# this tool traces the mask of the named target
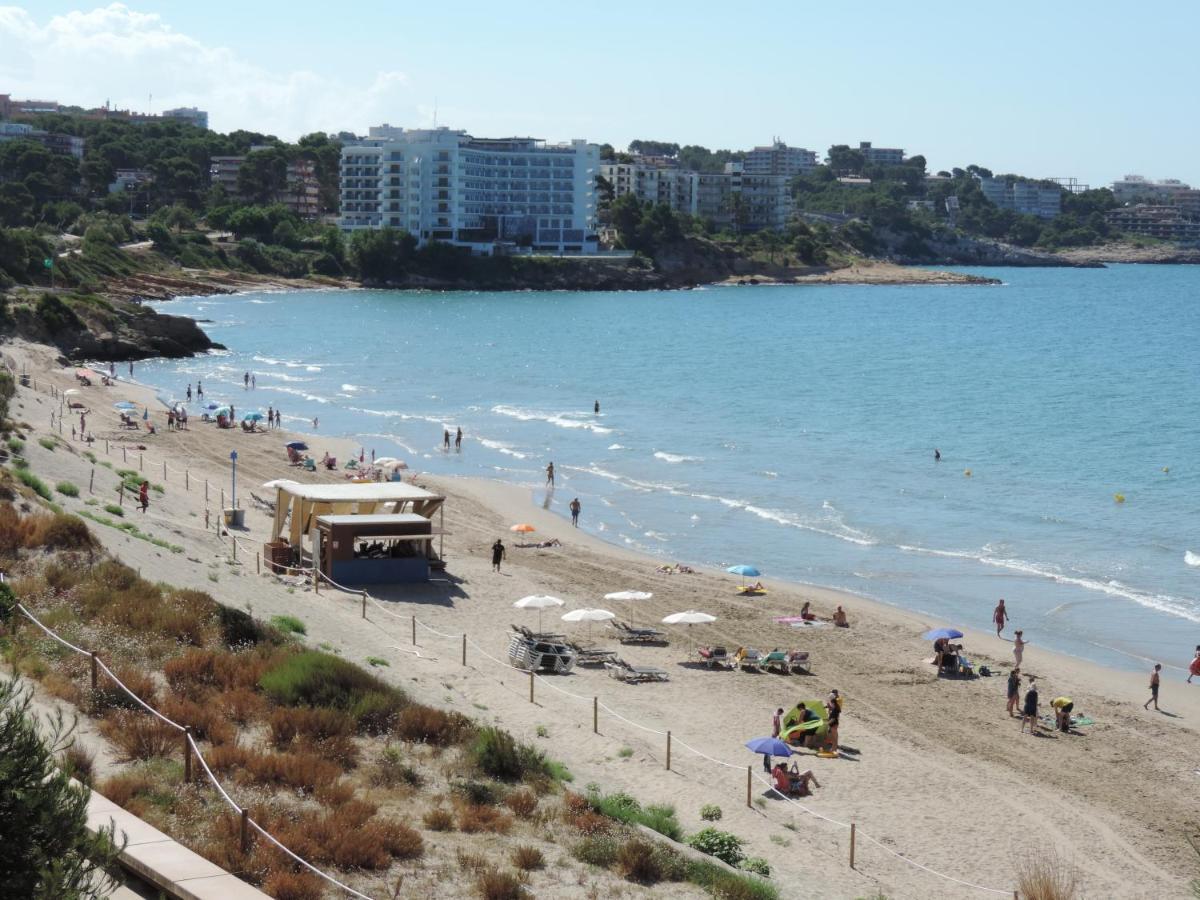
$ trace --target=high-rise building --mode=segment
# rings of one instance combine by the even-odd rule
[[[614,197],[632,195],[640,201],[666,205],[677,213],[696,214],[698,173],[678,169],[675,165],[665,166],[648,162],[646,157],[640,157],[631,163],[600,163],[600,173],[613,187]]]
[[[543,252],[578,253],[597,249],[595,179],[600,172],[599,146],[580,140],[555,145],[531,138],[477,139],[464,131],[445,128],[411,130],[387,126],[371,127],[368,137],[343,146],[341,162],[341,227],[347,231],[363,228],[393,227],[407,230],[422,244],[438,240],[488,255],[505,244]]]
[[[302,158],[288,164],[285,187],[274,200],[283,204],[298,215],[307,218],[315,218],[320,212],[320,186],[312,161]],[[217,156],[210,159],[210,184],[220,186],[230,197],[239,197],[238,173],[247,156]],[[251,153],[268,148],[264,146],[254,146],[249,149]]]
[[[747,152],[743,163],[745,175],[776,175],[790,178],[810,172],[818,166],[818,156],[816,152],[801,148],[788,146],[776,139],[770,146],[761,146]]]
[[[171,119],[183,121],[202,129],[208,130],[208,113],[195,107],[182,107],[173,109],[164,110],[160,117],[164,119]]]
[[[897,148],[882,148],[874,147],[871,142],[860,142],[859,151],[863,155],[866,165],[886,166],[903,164],[905,157],[904,149]]]
[[[1052,218],[1060,214],[1063,189],[1057,185],[1049,186],[1035,182],[1023,181],[1009,181],[1002,178],[981,178],[979,180],[980,189],[985,198],[999,208],[1011,210],[1020,214],[1036,216],[1042,218]]]

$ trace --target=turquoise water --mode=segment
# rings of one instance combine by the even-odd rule
[[[140,363],[136,375],[175,397],[201,377],[209,398],[232,399],[239,408],[281,406],[288,427],[351,436],[380,455],[400,455],[418,470],[489,477],[539,485],[551,459],[558,470],[557,491],[537,499],[563,515],[573,496],[582,502],[581,526],[610,540],[672,560],[709,564],[753,563],[767,575],[841,588],[968,626],[987,627],[995,600],[1002,595],[1029,640],[1112,665],[1142,668],[1148,658],[1183,666],[1200,640],[1200,325],[1200,268],[1123,266],[1102,270],[978,270],[1004,279],[1003,287],[754,287],[654,293],[522,293],[322,292],[189,298],[161,304],[161,310],[196,317],[229,352],[198,359]],[[440,452],[443,424],[467,434],[462,454]],[[246,370],[257,376],[253,396],[241,389]]]

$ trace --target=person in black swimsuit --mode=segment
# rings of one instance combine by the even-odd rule
[[[506,557],[506,549],[499,538],[498,538],[492,547],[492,567],[495,572],[500,572],[501,562]]]

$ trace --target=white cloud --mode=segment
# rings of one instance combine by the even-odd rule
[[[229,48],[207,45],[170,27],[158,14],[136,12],[118,2],[105,7],[55,16],[42,24],[20,7],[0,7],[0,89],[19,98],[53,99],[69,105],[98,106],[109,100],[115,108],[147,109],[152,93],[154,111],[180,106],[198,106],[210,112],[210,125],[221,132],[242,128],[294,139],[303,133],[344,129],[363,130],[365,125],[387,120],[414,124],[424,121],[415,104],[404,72],[377,71],[364,89],[364,79],[344,83],[303,69],[282,73],[272,72],[240,57]]]

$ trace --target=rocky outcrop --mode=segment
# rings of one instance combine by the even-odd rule
[[[68,358],[117,361],[162,357],[178,358],[223,348],[210,340],[195,321],[185,317],[161,314],[133,302],[106,299],[91,295],[45,295],[30,302],[12,304],[9,327],[13,335],[30,341],[52,345]]]

